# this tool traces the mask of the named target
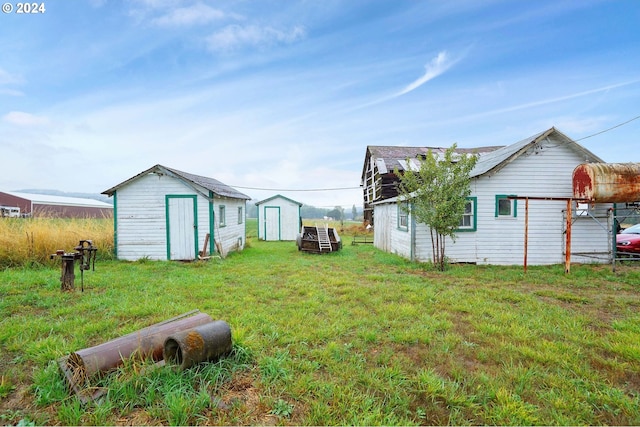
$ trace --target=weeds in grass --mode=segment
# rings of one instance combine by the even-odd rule
[[[278,382],[286,380],[289,375],[286,365],[289,355],[287,350],[284,350],[273,356],[269,356],[265,357],[259,361],[259,366],[261,374],[262,380],[267,387],[274,385]]]
[[[283,399],[279,399],[274,402],[273,407],[269,413],[273,414],[277,416],[288,418],[292,415],[294,409],[294,405],[290,403]]]
[[[209,395],[205,393],[184,393],[183,387],[179,387],[164,394],[164,405],[166,409],[166,418],[171,426],[176,426],[193,425],[192,419],[197,414],[208,408],[210,401]]]
[[[39,406],[45,406],[54,403],[63,401],[68,398],[68,390],[64,381],[61,373],[55,361],[49,361],[43,369],[39,369],[34,372],[33,379],[33,390],[35,397],[35,403]]]
[[[100,426],[108,425],[114,412],[117,408],[110,400],[105,398],[106,399],[100,399],[87,404],[85,411],[87,418],[87,424],[91,425]]]
[[[76,426],[83,425],[82,420],[84,412],[83,406],[79,399],[75,398],[71,398],[64,401],[60,406],[57,413],[58,417],[58,421],[63,425]]]
[[[3,398],[9,395],[15,388],[15,387],[5,375],[1,375],[3,376],[0,376],[0,398]]]

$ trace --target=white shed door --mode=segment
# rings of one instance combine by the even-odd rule
[[[265,207],[265,240],[280,240],[280,207]]]
[[[195,209],[195,196],[183,197],[175,197],[167,196],[168,210],[168,218],[167,222],[168,232],[168,258],[172,260],[191,260],[195,259],[195,241],[197,233],[197,225],[194,213]]]

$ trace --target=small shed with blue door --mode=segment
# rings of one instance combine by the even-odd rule
[[[260,240],[275,241],[292,241],[296,240],[302,226],[301,213],[301,207],[303,204],[278,194],[256,203],[258,214],[258,236]]]
[[[214,254],[225,256],[228,252],[245,248],[246,226],[245,216],[246,202],[250,197],[215,179],[188,173],[160,165],[156,165],[103,192],[114,199],[114,241],[117,259],[134,260],[145,258],[156,260],[193,260],[199,257]]]

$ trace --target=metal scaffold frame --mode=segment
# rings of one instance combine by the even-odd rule
[[[633,203],[626,203],[624,208],[619,208],[617,205],[612,214],[614,226],[616,230],[616,234],[613,235],[612,240],[612,257],[611,255],[612,270],[616,272],[616,262],[636,262],[640,261],[640,254],[620,252],[617,251],[616,242],[616,238],[618,226],[630,221],[634,223],[640,223],[640,202],[635,202]]]

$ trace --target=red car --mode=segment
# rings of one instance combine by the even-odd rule
[[[640,224],[636,224],[620,232],[616,237],[616,248],[617,252],[640,253]]]

